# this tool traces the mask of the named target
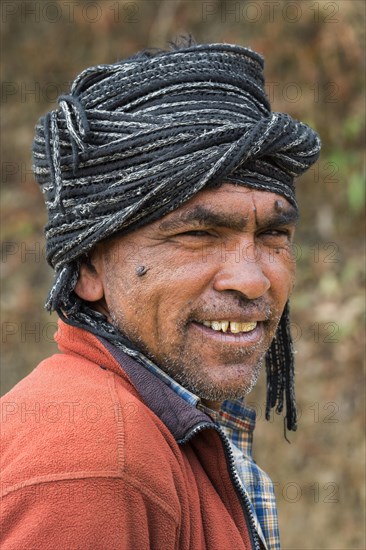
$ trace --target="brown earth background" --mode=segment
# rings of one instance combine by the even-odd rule
[[[265,56],[267,88],[274,111],[285,111],[317,128],[323,142],[322,154],[317,166],[299,180],[298,195],[302,216],[297,236],[298,278],[292,301],[293,334],[297,351],[297,394],[300,413],[299,431],[290,434],[291,445],[284,440],[282,418],[277,417],[268,423],[263,418],[265,391],[264,376],[248,399],[258,412],[258,423],[254,450],[257,461],[270,474],[276,485],[283,549],[312,549],[353,550],[366,548],[364,524],[365,501],[364,438],[364,236],[364,50],[365,7],[361,1],[164,1],[14,1],[3,0],[1,7],[2,33],[2,121],[1,165],[2,177],[1,207],[2,237],[1,282],[2,393],[6,392],[37,365],[41,359],[57,350],[52,338],[58,320],[44,311],[43,306],[52,278],[51,269],[46,265],[42,229],[46,219],[40,192],[31,173],[31,146],[34,126],[39,116],[56,105],[55,100],[81,70],[90,65],[114,62],[146,47],[164,47],[167,41],[184,33],[192,33],[198,42],[226,42],[249,46]]]

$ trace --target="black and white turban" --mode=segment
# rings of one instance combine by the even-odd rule
[[[34,172],[44,194],[49,218],[45,231],[47,259],[56,271],[56,278],[47,303],[48,310],[54,309],[68,322],[101,334],[102,319],[78,299],[73,290],[76,283],[81,260],[98,242],[118,232],[128,232],[158,219],[177,208],[201,190],[224,182],[231,182],[255,189],[277,193],[296,206],[294,179],[308,169],[319,158],[320,138],[311,128],[283,113],[272,112],[264,89],[263,58],[250,49],[228,44],[202,44],[179,48],[166,52],[143,52],[129,59],[110,65],[99,65],[86,69],[75,79],[69,94],[58,97],[59,108],[43,116],[37,125],[33,149]],[[103,333],[113,334],[112,328],[107,326]]]

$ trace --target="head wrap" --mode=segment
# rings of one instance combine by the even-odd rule
[[[33,170],[44,194],[49,217],[45,230],[47,245],[47,259],[57,273],[46,306],[50,310],[55,310],[67,322],[106,337],[132,355],[135,349],[101,314],[94,311],[73,292],[78,277],[80,262],[96,243],[116,233],[126,233],[160,218],[180,206],[201,190],[224,182],[231,182],[255,189],[278,193],[296,207],[294,180],[317,160],[321,142],[313,130],[286,114],[272,112],[264,89],[263,58],[250,49],[228,44],[188,45],[170,51],[144,52],[115,64],[94,66],[83,71],[73,83],[69,94],[58,97],[59,108],[43,116],[37,125],[33,148]],[[277,406],[277,412],[282,411],[285,393],[287,410],[286,415],[288,429],[296,429],[296,412],[293,381],[293,354],[287,304],[271,347],[267,354],[267,418],[271,407]]]

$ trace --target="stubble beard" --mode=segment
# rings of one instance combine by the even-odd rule
[[[236,399],[241,398],[248,394],[253,388],[257,382],[264,360],[264,355],[258,361],[252,369],[249,377],[247,371],[243,371],[243,376],[238,380],[227,386],[211,380],[207,375],[207,371],[200,371],[194,369],[195,364],[190,364],[186,361],[184,362],[171,362],[168,364],[163,364],[162,368],[176,381],[195,395],[204,400],[221,402],[227,399]]]
[[[158,358],[147,348],[140,335],[134,327],[126,326],[126,323],[120,314],[110,311],[111,322],[115,328],[132,342],[142,353],[183,387],[202,399],[221,402],[227,399],[236,399],[241,398],[248,394],[256,384],[263,364],[266,351],[263,352],[253,366],[249,368],[245,363],[253,361],[252,355],[258,351],[259,346],[253,346],[249,352],[245,349],[238,349],[233,353],[231,359],[235,362],[235,369],[240,362],[243,366],[242,370],[243,374],[230,385],[223,385],[211,379],[206,369],[197,368],[198,361],[203,361],[197,357],[188,349],[183,344],[175,349],[175,357],[163,355]],[[164,349],[166,343],[163,341],[159,343],[159,349]],[[183,343],[185,334],[181,334]],[[223,365],[223,369],[232,367]],[[183,328],[179,329],[183,333]]]

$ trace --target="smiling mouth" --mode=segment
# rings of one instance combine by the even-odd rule
[[[213,342],[241,345],[249,345],[258,344],[264,335],[264,323],[261,321],[245,322],[213,321],[193,321],[193,325],[198,329],[202,336],[202,342],[207,339]]]
[[[251,331],[255,329],[257,325],[257,321],[251,322],[239,322],[223,320],[224,321],[218,321],[203,321],[202,325],[216,331],[220,331],[226,333],[238,334],[239,333],[246,333]]]

